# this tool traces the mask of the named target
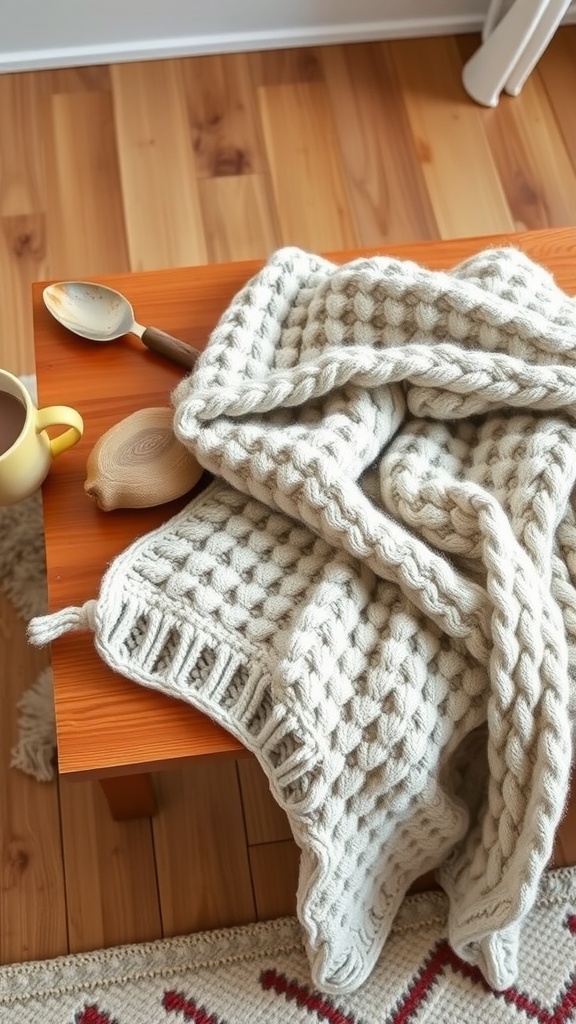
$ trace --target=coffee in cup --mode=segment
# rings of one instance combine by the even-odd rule
[[[6,391],[1,391],[0,396],[0,457],[11,448],[21,434],[26,418],[26,406],[19,398]]]
[[[79,412],[67,406],[54,406],[38,409],[27,390],[19,379],[7,371],[0,369],[0,505],[7,505],[20,501],[35,492],[48,474],[53,459],[78,442],[83,432],[83,422]],[[68,428],[53,439],[48,436],[47,427],[63,425]]]

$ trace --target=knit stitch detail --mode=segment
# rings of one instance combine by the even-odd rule
[[[441,787],[434,775],[460,741],[485,718],[484,673],[450,651],[446,638],[388,584],[299,524],[217,481],[184,511],[117,558],[103,580],[97,608],[100,624],[95,640],[99,653],[115,671],[189,702],[215,718],[257,756],[302,848],[299,915],[304,922],[313,969],[326,991],[353,989],[376,962],[407,888],[418,875],[440,863],[467,828],[467,814],[449,787]],[[337,953],[331,936],[335,915],[344,934]],[[357,816],[356,834],[351,835],[345,819],[351,807]],[[381,650],[382,638],[390,630],[391,642]],[[453,721],[454,729],[446,729],[446,713]],[[399,677],[406,683],[406,693],[398,689]]]
[[[514,982],[519,935],[548,859],[568,789],[571,748],[569,725],[576,699],[569,680],[576,661],[576,522],[570,498],[576,477],[576,302],[560,291],[548,273],[514,249],[487,250],[446,274],[383,257],[337,266],[298,249],[277,252],[227,309],[192,373],[175,390],[175,432],[217,480],[181,513],[124,552],[107,571],[92,619],[101,657],[125,676],[188,701],[213,717],[256,753],[301,849],[298,908],[316,986],[331,993],[353,990],[367,977],[384,946],[402,897],[415,877],[436,867],[449,898],[449,938],[459,956],[478,966],[496,989]]]
[[[449,274],[431,272],[411,263],[380,257],[338,267],[296,250],[280,250],[225,312],[197,369],[175,392],[175,430],[208,469],[273,507],[280,508],[399,587],[404,595],[489,671],[487,717],[490,774],[485,818],[478,834],[472,831],[445,884],[452,887],[451,939],[460,955],[481,966],[496,986],[508,985],[514,974],[515,927],[531,904],[540,874],[551,852],[552,840],[567,789],[570,742],[568,731],[568,637],[553,591],[559,586],[552,559],[555,529],[564,516],[575,477],[573,416],[576,380],[574,335],[576,304],[559,290],[550,275],[513,248],[483,252]],[[397,430],[418,454],[395,477],[412,509],[410,491],[432,496],[419,520],[433,525],[443,516],[445,527],[429,540],[407,529],[387,487]],[[353,482],[379,458],[382,498],[377,508]],[[504,485],[495,469],[509,450],[526,479]],[[463,454],[458,472],[434,473],[433,461],[453,457],[457,441]],[[474,540],[459,570],[445,557],[463,545],[462,532]],[[501,949],[481,935],[502,930]],[[473,417],[484,416],[484,435],[475,435]],[[548,549],[540,549],[543,519]],[[466,420],[459,433],[454,420]],[[476,561],[472,574],[465,562]]]

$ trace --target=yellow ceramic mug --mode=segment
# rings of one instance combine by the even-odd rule
[[[53,458],[78,442],[83,432],[83,422],[79,412],[66,406],[54,406],[38,409],[27,390],[19,379],[7,371],[0,369],[0,505],[7,505],[20,501],[35,492],[47,476]],[[63,425],[69,428],[52,440],[46,432],[46,428],[55,425]]]

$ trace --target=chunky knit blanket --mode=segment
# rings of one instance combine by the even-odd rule
[[[202,495],[156,532],[138,540],[109,567],[97,601],[31,622],[31,638],[43,643],[69,628],[92,628],[100,655],[119,673],[196,705],[231,731],[257,755],[301,849],[298,909],[316,985],[332,994],[355,989],[366,979],[383,950],[395,913],[414,878],[434,867],[449,898],[449,940],[459,956],[481,968],[492,987],[505,988],[515,980],[519,933],[548,860],[569,786],[576,644],[576,526],[571,494],[576,476],[576,301],[560,291],[548,273],[513,248],[487,250],[446,274],[382,256],[339,266],[292,248],[280,250],[232,301],[194,370],[174,391],[174,431],[217,478]]]

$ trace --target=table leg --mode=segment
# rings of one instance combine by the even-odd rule
[[[113,819],[119,821],[135,818],[150,817],[156,813],[157,805],[152,780],[152,776],[148,773],[143,773],[124,776],[103,778],[98,780],[100,786],[105,796]]]

